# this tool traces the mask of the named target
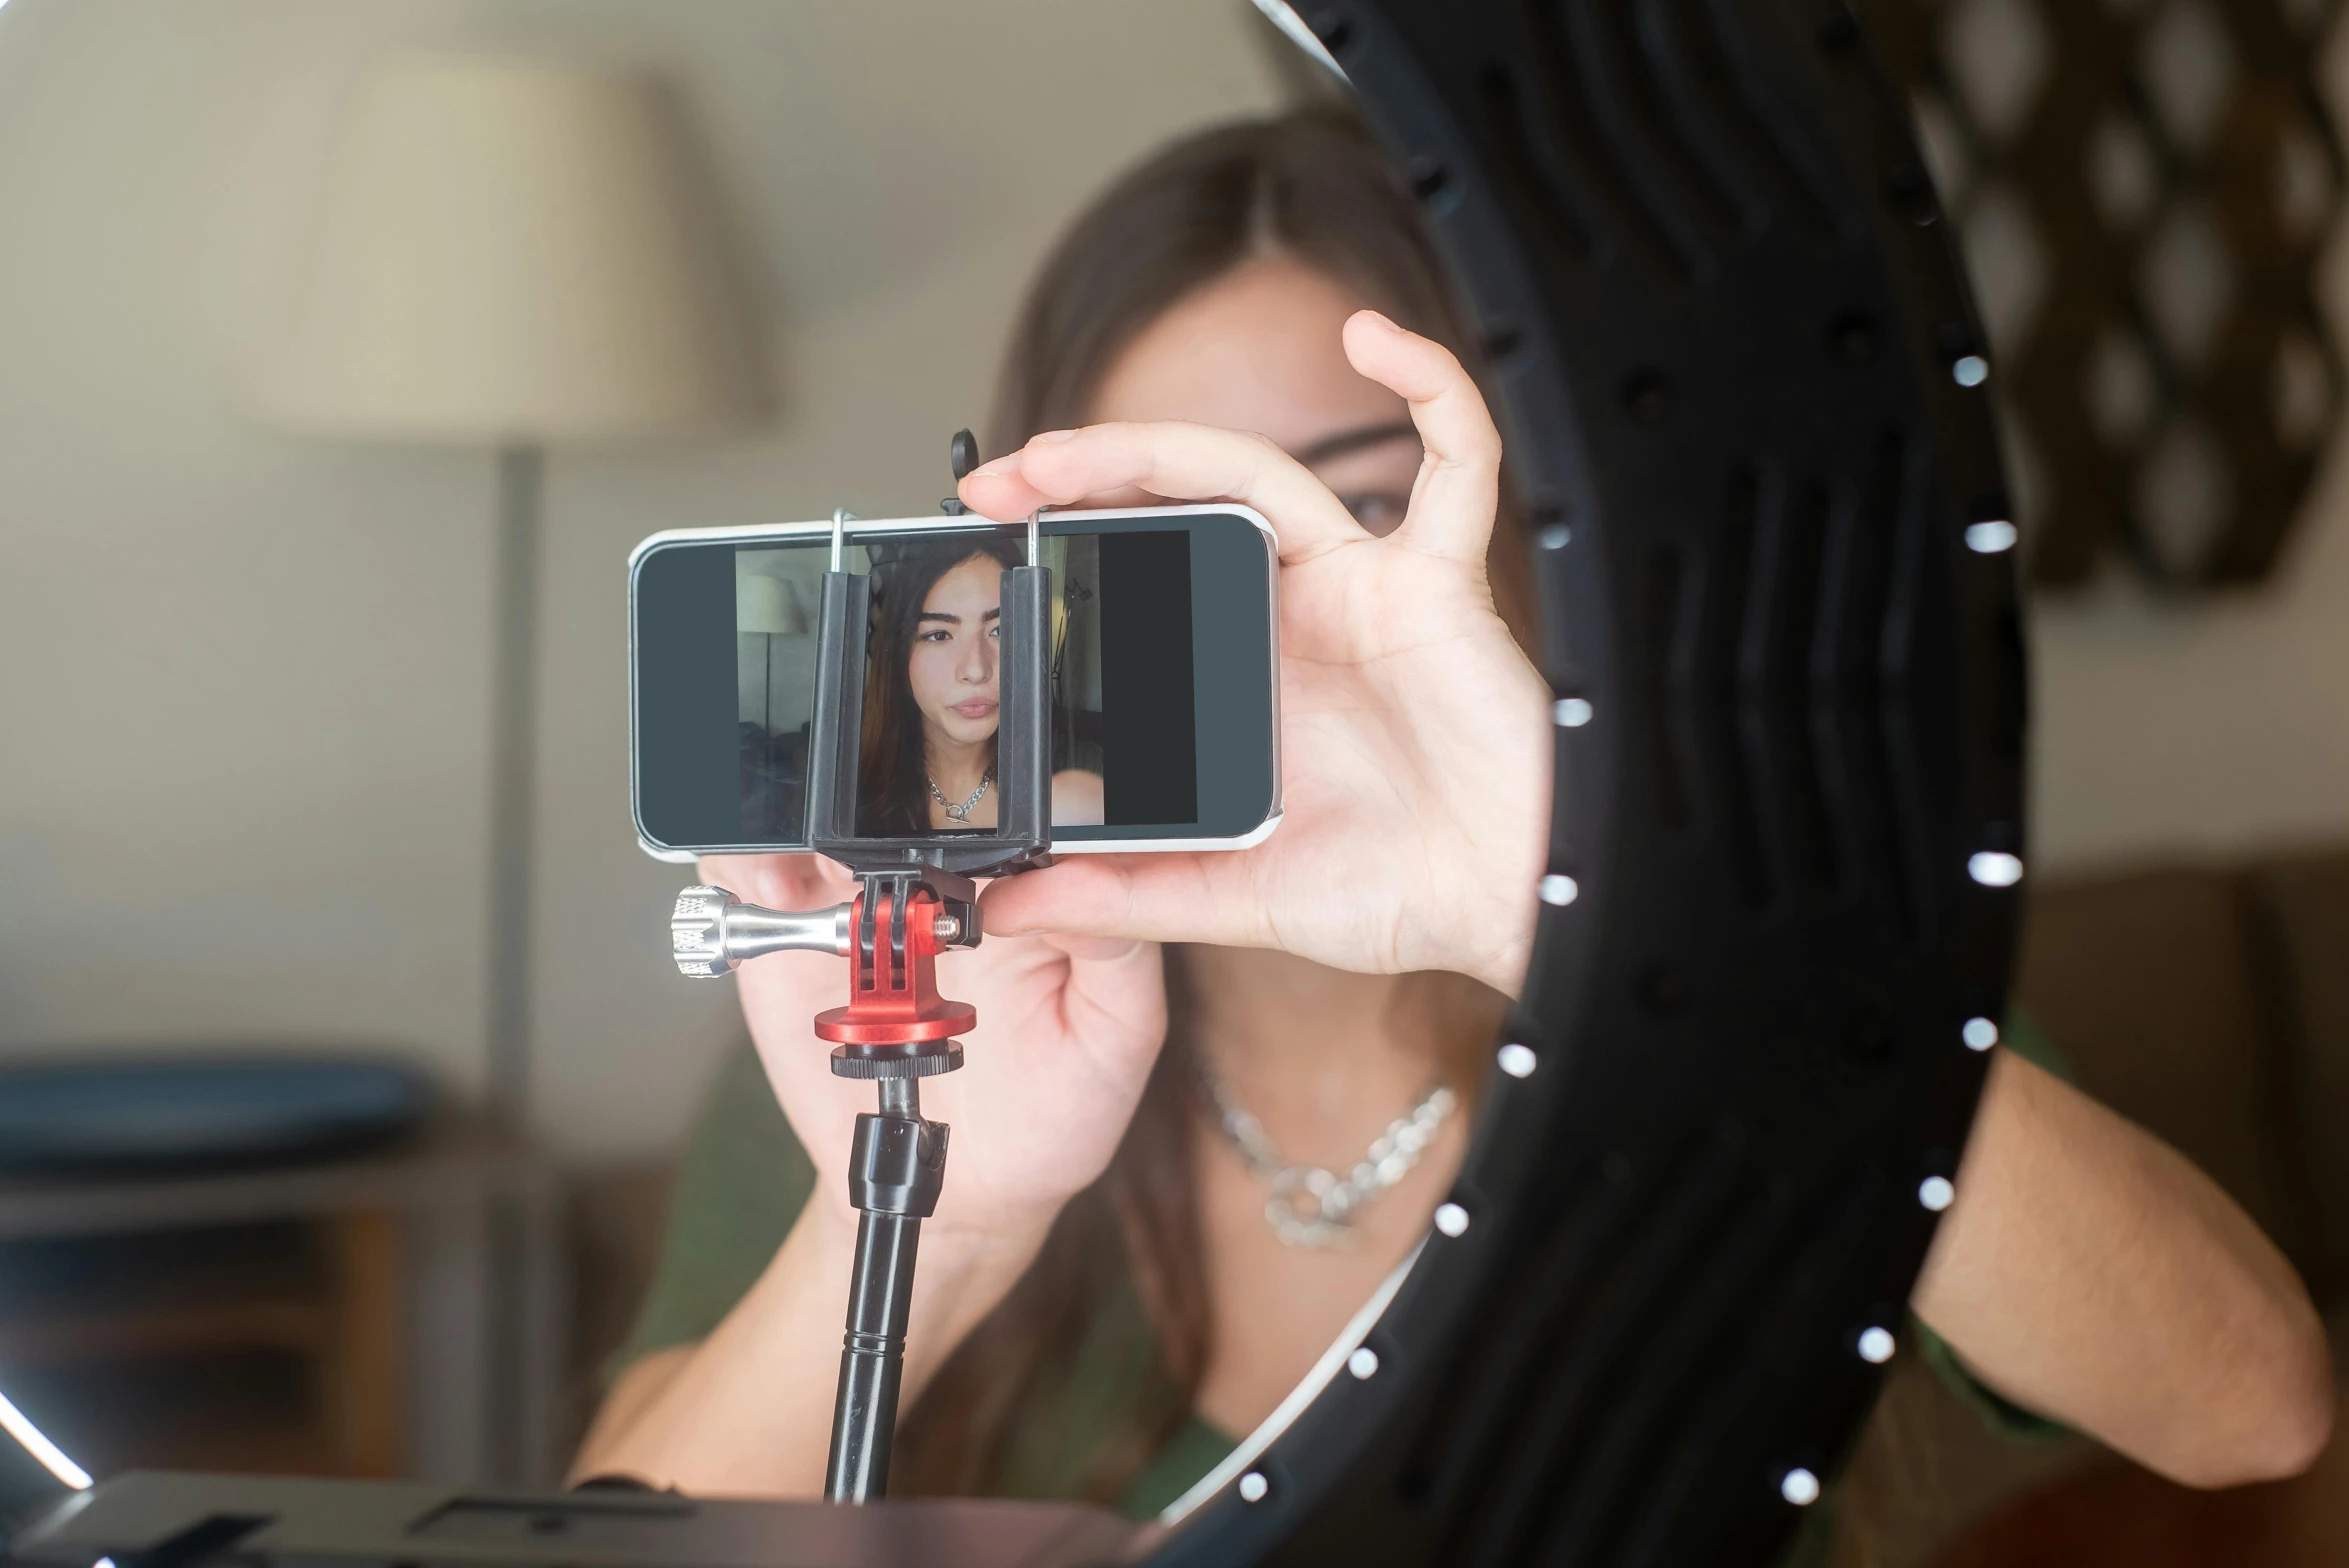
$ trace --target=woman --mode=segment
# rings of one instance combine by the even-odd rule
[[[1281,535],[1286,824],[1257,849],[1219,856],[1077,857],[989,890],[987,948],[942,961],[941,987],[980,1008],[965,1070],[924,1086],[930,1113],[955,1126],[954,1169],[922,1243],[894,1489],[1096,1498],[1144,1515],[1177,1495],[1272,1409],[1419,1235],[1458,1162],[1489,1026],[1525,968],[1530,901],[1497,867],[1538,874],[1546,780],[1545,692],[1503,628],[1519,573],[1508,517],[1496,528],[1498,436],[1448,344],[1464,342],[1409,202],[1356,132],[1311,117],[1226,129],[1185,142],[1130,176],[1078,221],[1044,269],[1012,340],[990,462],[963,483],[965,502],[999,519],[1047,505],[1232,497],[1265,512]],[[2235,1207],[2178,1157],[2003,1049],[1914,1307],[1989,1388],[2185,1480],[2215,1485],[2302,1467],[2323,1443],[2331,1409],[2322,1340],[2296,1278]],[[667,1261],[579,1469],[711,1492],[806,1496],[820,1487],[853,1222],[840,1171],[859,1097],[832,1082],[805,1020],[837,987],[836,962],[786,954],[745,967],[740,988],[774,1110],[747,1063],[731,1072],[684,1172]],[[838,874],[808,861],[713,864],[708,876],[773,906],[806,907],[838,895]],[[1436,791],[1408,758],[1473,758]],[[1338,1203],[1305,1170],[1356,1169]],[[1364,844],[1387,849],[1390,875],[1364,877]]]
[[[990,829],[997,825],[995,762],[999,720],[1000,573],[1025,558],[1006,541],[957,538],[895,546],[873,565],[874,605],[859,770],[859,833],[875,836]],[[1055,825],[1097,825],[1104,820],[1103,780],[1097,773],[1064,767],[1051,780],[1050,818]]]

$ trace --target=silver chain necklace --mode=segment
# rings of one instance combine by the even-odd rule
[[[925,775],[925,781],[933,798],[943,809],[951,821],[967,826],[970,813],[983,797],[994,779],[991,765],[983,775],[978,787],[959,808],[945,797],[933,779]]]
[[[1216,1074],[1201,1061],[1199,1078],[1217,1114],[1219,1128],[1256,1177],[1270,1186],[1265,1215],[1280,1242],[1291,1246],[1321,1249],[1339,1248],[1351,1241],[1353,1216],[1368,1200],[1399,1182],[1417,1163],[1457,1101],[1452,1089],[1439,1084],[1383,1131],[1343,1179],[1324,1167],[1286,1164],[1255,1116],[1235,1103]]]

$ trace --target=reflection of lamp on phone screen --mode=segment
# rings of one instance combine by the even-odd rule
[[[773,729],[774,641],[776,637],[803,637],[811,632],[808,619],[787,582],[758,573],[738,572],[736,587],[736,629],[738,637],[758,637],[762,728]]]

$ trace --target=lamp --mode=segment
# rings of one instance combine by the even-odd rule
[[[313,434],[477,446],[497,453],[497,526],[488,960],[488,1095],[491,1106],[519,1126],[529,1096],[529,939],[537,575],[544,448],[683,435],[747,420],[766,403],[760,345],[720,237],[723,231],[673,99],[648,77],[628,69],[514,60],[405,56],[364,76],[347,104],[315,227],[259,385],[261,407],[278,422]]]
[[[774,636],[806,636],[811,625],[789,583],[770,575],[745,573],[737,578],[735,619],[737,635],[759,635],[762,639],[762,730],[772,732],[772,643]]]

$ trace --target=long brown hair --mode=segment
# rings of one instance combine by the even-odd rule
[[[922,834],[931,831],[929,782],[924,730],[910,684],[910,663],[927,597],[941,578],[970,559],[990,559],[1007,568],[1025,559],[1010,543],[981,536],[877,547],[872,572],[873,594],[858,779],[858,832],[869,835]]]
[[[1083,423],[1101,380],[1122,350],[1173,305],[1257,256],[1289,256],[1342,281],[1401,324],[1449,346],[1475,371],[1476,358],[1412,200],[1358,124],[1328,109],[1217,128],[1172,145],[1124,176],[1073,222],[1037,274],[1007,346],[987,445],[996,454],[1017,448],[1036,432]],[[1200,1124],[1191,970],[1180,949],[1168,950],[1169,1035],[1126,1134],[1105,1176],[1066,1207],[1027,1274],[949,1359],[903,1423],[894,1464],[907,1491],[966,1494],[994,1490],[1024,1422],[1044,1417],[1071,1377],[1070,1352],[1130,1277],[1156,1332],[1159,1378],[1125,1402],[1073,1487],[1080,1496],[1113,1503],[1191,1413],[1212,1347],[1193,1138]],[[1401,1002],[1447,1045],[1463,1088],[1500,1017],[1501,999],[1463,976],[1411,975]],[[1504,501],[1491,564],[1496,603],[1522,641],[1528,634],[1521,527]]]

